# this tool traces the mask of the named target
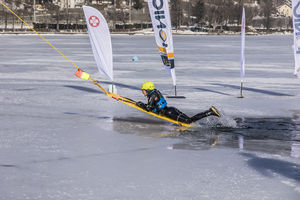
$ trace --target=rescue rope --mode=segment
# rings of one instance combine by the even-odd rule
[[[45,38],[38,32],[25,21],[14,12],[6,5],[0,0],[0,3],[9,11],[14,15],[21,21],[26,25],[35,33],[41,38],[50,46],[61,55],[67,60],[74,66],[79,70],[81,70],[74,62],[67,57],[53,45]],[[108,93],[102,86],[98,84],[96,80],[90,77],[87,79],[85,80],[90,80],[96,85],[107,95],[108,95]]]
[[[6,5],[1,1],[0,2],[1,4],[14,15],[21,21],[26,25],[33,31],[41,38],[49,45],[60,54],[70,62],[78,69],[80,68],[72,61],[67,57],[53,45],[45,38],[38,32],[33,28],[25,21],[14,12]]]

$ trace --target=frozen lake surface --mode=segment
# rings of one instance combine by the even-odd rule
[[[224,115],[221,119],[211,118],[203,119],[194,128],[184,129],[158,119],[107,98],[97,87],[74,76],[77,69],[35,35],[0,35],[0,195],[0,200],[49,199],[82,199],[86,200],[105,199],[184,199],[202,199],[249,200],[255,199],[274,200],[284,199],[298,200],[300,195],[300,80],[293,77],[293,67],[292,36],[246,36],[246,76],[244,84],[244,99],[238,98],[240,81],[239,70],[240,36],[174,36],[175,60],[179,95],[185,95],[186,99],[168,99],[168,104],[176,107],[189,115],[193,115],[214,105],[221,110]],[[152,36],[140,36],[112,35],[115,79],[119,94],[140,101],[146,101],[139,88],[144,81],[153,81],[163,94],[168,95],[173,94],[172,79],[165,73]],[[48,39],[69,58],[99,81],[103,81],[103,86],[107,88],[109,83],[107,79],[97,71],[87,35],[47,35]],[[131,62],[132,56],[138,56],[140,62]]]

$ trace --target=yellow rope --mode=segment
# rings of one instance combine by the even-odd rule
[[[68,58],[53,45],[45,38],[40,34],[26,22],[21,18],[7,6],[1,1],[0,2],[5,8],[6,8],[20,20],[25,24],[33,31],[41,38],[49,45],[60,54],[66,59],[70,62],[78,69],[80,68],[72,61]]]
[[[0,3],[14,15],[21,21],[26,25],[41,38],[49,45],[61,55],[71,63],[78,69],[80,69],[76,64],[67,57],[53,45],[45,38],[38,32],[33,28],[25,21],[14,12],[6,5],[0,0]],[[90,77],[89,80],[93,82],[96,85],[107,95],[108,95],[108,92],[101,86],[96,81],[96,80]]]
[[[96,80],[90,77],[90,79],[88,80],[90,80],[97,86],[107,95],[108,95],[108,92],[100,85],[96,82]]]

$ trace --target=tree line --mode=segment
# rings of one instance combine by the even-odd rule
[[[283,26],[287,28],[292,27],[291,19],[277,16],[276,6],[283,4],[287,0],[190,0],[186,1],[180,0],[172,0],[169,2],[172,24],[174,27],[179,28],[182,26],[200,26],[205,25],[216,26],[239,25],[240,23],[242,12],[242,8],[244,5],[246,12],[246,16],[247,26],[251,25],[255,27],[264,27],[268,32],[272,26],[278,27]],[[150,20],[147,4],[144,0],[111,0],[111,4],[96,5],[87,0],[85,4],[95,7],[102,12],[109,22],[112,22],[114,26],[119,23],[126,24],[135,20],[134,16],[140,13],[137,18],[141,18],[142,13],[144,17],[143,20],[149,22]],[[72,24],[85,23],[83,13],[81,8],[68,9],[70,8],[61,9],[58,5],[53,4],[52,1],[38,1],[44,10],[36,12],[40,23],[48,23],[57,24],[56,29],[59,30],[59,24]],[[30,22],[35,22],[34,17],[33,0],[6,0],[5,2],[21,16]],[[0,10],[0,23],[6,27],[10,24],[14,24],[16,20],[15,17],[11,16],[3,6]]]
[[[240,24],[242,15],[242,8],[245,7],[247,25],[258,26],[263,26],[268,32],[270,29],[272,24],[277,21],[274,27],[282,26],[291,27],[292,25],[291,18],[288,17],[278,16],[276,7],[288,1],[284,0],[262,0],[260,1],[254,0],[194,0],[186,1],[176,0],[171,0],[171,14],[172,24],[176,26],[184,25],[199,24],[204,23],[212,25],[213,24],[221,25],[236,24]],[[285,20],[279,19],[281,18],[288,18]],[[279,24],[278,21],[285,21]]]

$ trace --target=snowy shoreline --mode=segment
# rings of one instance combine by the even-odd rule
[[[202,32],[182,31],[172,31],[173,36],[174,35],[187,35],[202,36],[217,35],[224,36],[231,35],[235,36],[236,35],[240,35],[240,32],[224,32],[220,33],[214,32]],[[253,32],[246,32],[247,37],[248,36],[255,36],[274,35],[291,35],[294,33],[292,32],[288,32],[285,31],[281,32],[277,32],[269,33],[261,32],[257,33]],[[155,33],[152,31],[146,31],[142,30],[144,31],[122,32],[111,32],[112,35],[152,35]],[[39,32],[40,34],[45,35],[86,35],[89,33],[85,32]],[[0,35],[33,35],[37,34],[33,32],[29,30],[30,31],[20,32],[1,32]]]

